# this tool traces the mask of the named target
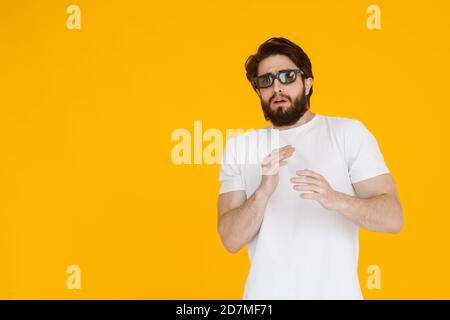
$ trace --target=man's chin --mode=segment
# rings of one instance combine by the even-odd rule
[[[272,111],[277,112],[281,111],[285,111],[289,110],[292,106],[291,104],[281,104],[277,105],[273,105],[272,107]]]

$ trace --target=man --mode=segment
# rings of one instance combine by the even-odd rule
[[[248,143],[248,134],[238,135],[227,142],[220,174],[221,185],[218,203],[218,231],[225,248],[234,254],[247,244],[250,258],[250,268],[244,290],[244,299],[363,299],[357,274],[358,256],[358,235],[359,227],[378,232],[399,233],[403,223],[403,215],[395,184],[385,163],[376,140],[367,128],[359,120],[315,114],[310,111],[310,98],[313,92],[313,75],[310,59],[299,46],[284,38],[271,38],[261,45],[256,54],[249,57],[245,65],[248,78],[260,99],[265,118],[271,121],[272,126],[258,130],[269,134],[277,133],[279,144],[256,166],[246,161],[247,157],[260,151],[260,142]]]

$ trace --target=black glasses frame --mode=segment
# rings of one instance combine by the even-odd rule
[[[252,82],[254,86],[256,89],[267,88],[271,87],[276,79],[278,79],[282,84],[286,84],[293,83],[297,79],[296,75],[300,72],[303,76],[304,75],[303,71],[299,69],[288,69],[284,70],[280,70],[277,74],[269,73],[264,74],[259,76],[256,76],[252,78]],[[258,79],[262,79],[268,77],[269,77],[269,84],[266,86],[262,86],[258,85]],[[295,72],[295,75],[293,80],[291,81],[287,81],[281,79],[286,79],[285,76],[286,75],[291,72]]]

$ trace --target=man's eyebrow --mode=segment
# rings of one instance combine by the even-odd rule
[[[295,70],[295,68],[289,68],[285,69],[282,69],[275,73],[277,73],[289,71]],[[276,74],[274,73],[269,72],[256,76],[258,77],[265,76],[271,74]]]
[[[273,73],[267,72],[269,73],[265,73],[260,75],[255,76],[258,77],[266,76]]]

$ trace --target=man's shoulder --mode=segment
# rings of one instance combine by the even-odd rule
[[[325,120],[333,125],[338,126],[351,126],[361,122],[360,120],[352,118],[339,116],[323,115],[321,115]]]
[[[321,115],[328,127],[337,133],[352,133],[359,132],[363,127],[364,129],[364,125],[360,120],[352,118],[339,116]]]

